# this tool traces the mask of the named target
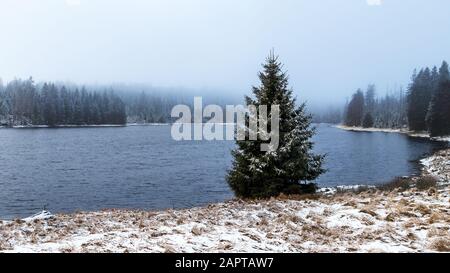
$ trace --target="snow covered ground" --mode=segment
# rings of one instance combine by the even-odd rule
[[[441,185],[450,185],[450,149],[445,149],[447,150],[442,150],[437,152],[432,156],[421,160],[421,164],[424,166],[423,171],[424,175],[428,174],[434,176],[438,178]]]
[[[353,127],[342,125],[336,125],[335,127],[343,130],[359,132],[375,132],[394,133],[405,134],[413,137],[417,137],[430,138],[430,135],[426,132],[416,132],[410,131],[406,129],[400,129],[378,128],[369,128],[357,127]],[[449,141],[450,143],[450,136],[446,136],[448,137],[436,137],[432,138],[433,140],[440,141]]]
[[[440,181],[437,188],[421,191],[414,188],[403,192],[394,191],[388,192],[373,189],[360,193],[340,191],[311,198],[299,197],[295,200],[284,197],[261,201],[247,201],[235,200],[203,207],[180,210],[152,211],[108,210],[97,212],[86,212],[52,215],[46,211],[28,218],[12,221],[0,221],[0,252],[428,252],[441,251],[450,252],[450,150],[444,150],[423,161],[424,167],[423,174],[437,176]]]
[[[408,131],[403,129],[398,129],[380,128],[372,128],[354,127],[342,125],[336,125],[335,127],[340,129],[352,131],[372,132],[380,132],[399,133],[403,133]]]
[[[353,127],[342,125],[337,125],[334,127],[341,129],[350,131],[365,132],[378,132],[395,133],[399,133],[406,134],[412,137],[429,138],[430,138],[429,134],[426,132],[416,132],[410,131],[406,129],[401,129],[379,128],[369,128],[357,127]],[[448,137],[436,137],[432,138],[433,140],[440,141],[446,141],[450,142],[450,136],[446,136]]]
[[[0,250],[6,252],[217,252],[388,252],[450,251],[450,213],[449,206],[450,196],[449,187],[434,191],[426,192],[409,191],[401,193],[381,193],[343,194],[317,200],[288,200],[276,199],[259,202],[234,201],[186,210],[170,210],[157,212],[112,210],[99,212],[83,212],[36,219],[31,221],[14,221],[0,223]]]
[[[47,128],[76,128],[95,127],[123,127],[126,125],[114,124],[104,124],[92,125],[94,124],[86,125],[73,125],[68,124],[64,125],[57,125],[53,127],[51,127],[47,125],[15,125],[11,127],[9,127],[1,126],[0,128],[5,128],[24,129],[28,129]]]

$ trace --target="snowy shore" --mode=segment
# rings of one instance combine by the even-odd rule
[[[116,127],[137,126],[166,126],[171,125],[168,123],[129,123],[125,124],[102,124],[80,125],[69,125],[71,124],[63,125],[58,125],[50,127],[51,126],[45,125],[15,125],[10,127],[6,126],[0,126],[0,128],[4,128],[6,129],[10,128],[17,129],[28,129],[49,128],[78,128],[99,127]]]
[[[66,125],[57,125],[53,126],[43,125],[15,125],[10,127],[8,126],[0,126],[0,128],[7,129],[11,129],[9,128],[16,129],[33,129],[60,128],[82,128],[109,127],[124,127],[128,125],[114,124],[101,124],[81,125],[74,125],[68,124]]]
[[[420,191],[414,188],[402,192],[396,191],[379,191],[375,189],[361,193],[341,192],[331,196],[323,195],[312,198],[292,199],[282,197],[258,202],[237,200],[196,208],[181,210],[151,211],[109,210],[97,212],[86,212],[52,215],[47,212],[26,219],[11,221],[1,221],[0,226],[0,252],[421,252],[450,251],[450,150],[444,150],[423,161],[424,166],[423,175],[433,175],[441,180],[436,188]]]
[[[379,128],[369,128],[357,127],[353,127],[342,125],[335,125],[335,127],[343,130],[359,132],[377,132],[394,133],[398,133],[405,134],[412,137],[429,138],[436,141],[449,141],[450,143],[450,136],[446,137],[437,137],[431,138],[427,132],[416,132],[410,131],[406,129],[401,129]]]

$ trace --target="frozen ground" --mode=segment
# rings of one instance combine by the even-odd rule
[[[340,192],[310,199],[294,200],[281,197],[260,202],[235,200],[205,207],[182,210],[147,211],[111,210],[96,212],[86,212],[52,215],[46,212],[21,220],[0,222],[0,251],[5,252],[419,252],[450,251],[450,187],[448,183],[450,167],[450,150],[439,152],[424,161],[424,174],[431,174],[439,178],[441,182],[438,187],[423,191],[412,189],[402,192],[381,192],[374,189],[364,193]]]

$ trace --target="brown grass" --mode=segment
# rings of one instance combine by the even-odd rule
[[[415,211],[417,211],[421,213],[422,215],[426,215],[431,214],[432,211],[431,210],[428,206],[421,204],[420,204],[416,206]]]
[[[431,188],[436,188],[438,182],[436,178],[432,176],[422,176],[424,177],[419,177],[417,181],[416,182],[416,187],[418,190],[425,191]]]
[[[431,249],[433,249],[440,252],[450,252],[450,239],[446,238],[438,238],[434,240],[433,240],[431,244]]]
[[[191,231],[194,235],[199,236],[203,233],[203,229],[201,227],[195,226],[194,226]]]
[[[432,224],[437,223],[441,221],[445,221],[446,219],[446,215],[445,217],[442,213],[434,212],[430,215],[430,216],[428,220],[429,223]]]
[[[391,212],[391,213],[388,214],[385,219],[387,221],[392,222],[396,221],[396,219],[400,216],[396,213]]]
[[[378,186],[377,188],[382,191],[392,191],[396,190],[400,191],[404,191],[408,190],[411,186],[412,182],[412,178],[406,178],[399,177],[395,178],[391,181],[382,185]]]
[[[371,215],[371,216],[376,217],[378,216],[378,214],[372,210],[368,208],[364,208],[360,210],[360,212]]]
[[[297,201],[308,200],[319,200],[322,196],[319,194],[289,194],[289,195],[281,193],[276,199],[279,200],[293,200]]]

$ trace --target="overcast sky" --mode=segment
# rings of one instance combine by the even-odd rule
[[[375,82],[380,93],[400,85],[407,85],[412,71],[415,67],[438,64],[444,59],[450,60],[450,1],[445,0],[238,0],[0,0],[0,76],[5,82],[17,77],[33,76],[36,80],[69,81],[80,83],[146,83],[158,86],[181,86],[191,88],[207,88],[249,94],[251,85],[257,83],[257,71],[272,47],[278,53],[290,75],[292,85],[299,97],[316,103],[320,100],[335,101],[342,100],[359,87]]]

